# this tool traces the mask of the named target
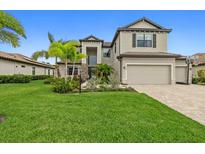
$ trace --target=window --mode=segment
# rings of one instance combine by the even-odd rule
[[[153,45],[153,35],[151,34],[141,34],[137,35],[137,40],[136,38],[137,42],[137,47],[152,47]]]
[[[97,63],[97,56],[95,55],[88,55],[87,60],[87,64],[90,65],[96,65]]]
[[[48,74],[50,77],[50,69],[48,69]]]
[[[22,68],[25,68],[25,65],[21,65]]]
[[[32,75],[35,75],[35,67],[32,67]]]
[[[104,48],[103,51],[103,57],[110,57],[110,49],[108,48]]]
[[[73,67],[72,66],[68,66],[67,73],[68,75],[72,75]],[[74,71],[74,75],[78,75],[78,67],[75,67]]]

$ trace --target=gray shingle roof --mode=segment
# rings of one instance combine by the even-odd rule
[[[90,35],[82,39],[79,40],[81,41],[104,41],[100,39],[93,35]],[[95,40],[89,40],[93,38]]]
[[[111,47],[111,42],[103,42],[103,47]]]

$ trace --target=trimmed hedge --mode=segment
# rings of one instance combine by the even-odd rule
[[[44,80],[52,76],[46,75],[35,75],[30,77],[32,78],[30,79],[35,80]]]
[[[192,79],[192,83],[195,84],[205,84],[205,78],[204,77],[198,78],[200,77],[193,77]]]
[[[9,83],[28,83],[32,80],[42,80],[46,79],[50,77],[49,75],[38,75],[34,76],[28,75],[16,74],[14,75],[0,75],[0,84]]]
[[[31,77],[26,75],[1,75],[0,78],[0,84],[7,83],[29,83],[31,81]]]

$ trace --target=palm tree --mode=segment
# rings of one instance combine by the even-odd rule
[[[48,51],[48,55],[52,57],[57,57],[62,60],[65,64],[65,82],[67,82],[67,66],[69,59],[72,62],[76,62],[76,60],[78,60],[82,59],[83,55],[85,58],[85,56],[86,55],[77,53],[77,47],[80,45],[78,41],[69,41],[65,43],[61,42],[53,42],[50,46]]]
[[[113,71],[114,69],[110,66],[106,64],[98,64],[96,67],[96,73],[97,77],[99,77],[100,78],[102,82],[108,82],[109,81],[109,77]]]
[[[19,39],[20,41],[20,37],[22,37],[26,38],[25,32],[23,27],[20,22],[11,15],[3,11],[0,11],[0,42],[2,43],[6,43],[11,44],[14,48],[20,46]]]
[[[42,57],[48,59],[49,58],[48,51],[44,50],[40,50],[42,51],[37,51],[33,53],[32,58],[34,60],[39,60],[37,59]],[[55,42],[55,40],[53,36],[49,31],[48,33],[48,37],[50,44],[54,42]],[[55,63],[56,65],[57,63],[57,58],[56,56]]]
[[[42,51],[37,51],[33,53],[32,58],[32,59],[37,61],[39,59],[37,58],[43,57],[47,59],[49,58],[48,51],[44,50],[40,50]]]
[[[75,67],[76,62],[79,62],[81,59],[86,58],[86,55],[76,51],[77,50],[73,51],[72,52],[70,60],[73,64],[72,69],[72,73],[71,80],[73,80]]]

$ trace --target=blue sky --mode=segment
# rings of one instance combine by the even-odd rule
[[[61,39],[67,40],[74,39],[78,39],[83,38],[91,34],[95,35],[100,38],[106,41],[112,41],[115,32],[118,27],[123,26],[132,22],[139,18],[144,16],[167,28],[171,28],[174,30],[169,34],[168,43],[168,51],[173,53],[177,53],[185,55],[190,55],[197,52],[205,52],[205,11],[6,11],[14,16],[21,22],[25,29],[27,37],[27,39],[21,39],[21,46],[17,48],[13,48],[9,45],[5,44],[0,44],[0,50],[8,52],[17,52],[29,56],[31,56],[33,52],[44,49],[48,49],[49,42],[47,36],[48,31],[52,33],[56,40]]]

